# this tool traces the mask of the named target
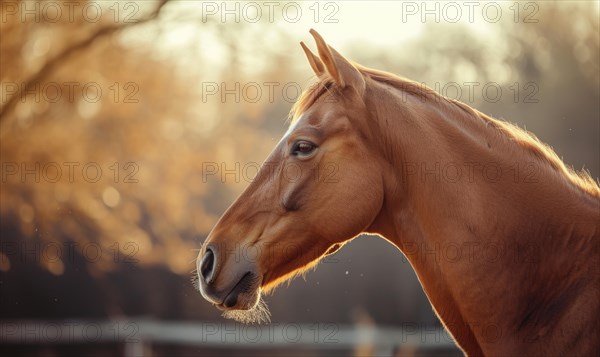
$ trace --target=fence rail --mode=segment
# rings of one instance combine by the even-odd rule
[[[414,324],[406,324],[399,328],[342,325],[334,323],[305,324],[293,323],[273,323],[265,325],[247,325],[231,323],[201,322],[174,322],[138,319],[134,320],[123,320],[99,321],[68,320],[54,321],[24,320],[0,321],[0,344],[24,345],[89,344],[123,343],[125,356],[141,356],[147,354],[153,344],[164,344],[194,346],[213,349],[258,349],[281,348],[329,350],[336,349],[354,349],[359,347],[370,346],[376,355],[391,355],[399,349],[420,349],[424,351],[438,349],[457,350],[450,335],[440,327],[425,327]]]

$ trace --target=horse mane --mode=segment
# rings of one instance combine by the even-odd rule
[[[550,146],[539,140],[536,135],[520,127],[515,124],[493,118],[459,101],[444,96],[423,84],[404,78],[388,72],[372,69],[353,63],[362,75],[377,82],[389,85],[407,94],[438,104],[463,116],[483,121],[486,126],[491,126],[506,138],[516,143],[520,147],[551,167],[557,172],[584,191],[594,196],[600,197],[600,187],[587,170],[577,171],[565,164]],[[335,83],[329,74],[325,73],[319,77],[317,82],[302,93],[299,99],[291,109],[289,116],[291,122],[297,120],[298,116],[309,108],[325,93],[334,91],[341,92],[336,87]]]

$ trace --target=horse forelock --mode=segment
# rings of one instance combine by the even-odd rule
[[[332,77],[326,74],[325,74],[320,77],[318,81],[302,92],[299,98],[292,108],[288,116],[288,119],[291,125],[298,119],[301,114],[305,112],[322,96],[334,88],[335,84]]]

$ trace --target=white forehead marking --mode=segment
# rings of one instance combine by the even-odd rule
[[[286,138],[293,132],[297,125],[299,121],[303,119],[304,114],[303,114],[299,116],[297,120],[296,120],[290,124],[287,130],[280,141]]]

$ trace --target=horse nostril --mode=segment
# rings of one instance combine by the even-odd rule
[[[200,266],[200,272],[201,276],[208,285],[212,281],[214,272],[215,260],[214,254],[212,250],[208,248],[202,259]]]

